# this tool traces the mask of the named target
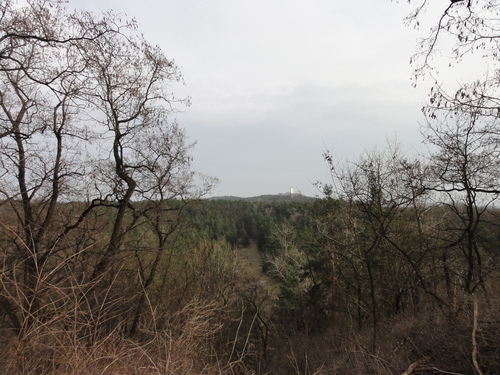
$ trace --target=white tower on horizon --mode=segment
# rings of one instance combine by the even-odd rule
[[[294,194],[294,190],[292,186],[290,189],[290,195],[293,195]]]

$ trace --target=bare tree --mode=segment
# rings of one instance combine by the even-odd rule
[[[171,117],[175,100],[169,84],[181,81],[180,72],[172,60],[167,59],[159,47],[150,45],[138,31],[134,22],[122,22],[118,16],[108,12],[100,19],[87,12],[70,13],[58,2],[34,1],[23,4],[7,1],[1,3],[0,36],[0,179],[1,209],[3,214],[1,252],[3,265],[2,276],[26,290],[23,306],[16,306],[17,302],[5,283],[0,298],[1,306],[15,328],[19,331],[26,315],[34,319],[44,312],[38,304],[43,288],[36,288],[41,278],[49,282],[68,282],[68,273],[90,287],[107,275],[103,300],[95,302],[97,307],[109,299],[120,267],[113,268],[109,265],[125,249],[128,257],[135,252],[122,248],[126,233],[140,225],[150,225],[158,236],[157,261],[142,269],[140,290],[147,290],[153,279],[167,238],[178,226],[180,216],[171,215],[167,201],[174,200],[187,201],[199,197],[211,189],[214,181],[191,171],[190,145],[184,132]],[[58,267],[69,259],[76,268]],[[134,204],[134,199],[148,202],[141,205]]]
[[[93,42],[91,48],[86,49],[86,58],[89,62],[95,85],[89,99],[97,113],[95,118],[100,127],[101,136],[108,141],[103,143],[104,161],[112,170],[95,171],[101,174],[98,178],[103,182],[104,196],[98,197],[103,200],[109,200],[117,210],[109,243],[101,259],[97,264],[94,271],[95,278],[105,271],[112,256],[118,251],[123,239],[126,213],[129,209],[138,184],[135,171],[142,166],[133,159],[133,139],[149,128],[155,128],[166,126],[165,108],[170,109],[173,98],[168,89],[168,83],[181,80],[180,72],[172,61],[166,58],[159,48],[150,45],[140,36],[122,33],[105,35],[97,42]]]
[[[498,90],[498,55],[500,31],[497,21],[500,10],[500,4],[493,0],[466,0],[445,2],[440,5],[424,0],[411,0],[410,3],[417,4],[416,8],[406,19],[406,23],[418,27],[423,20],[435,19],[435,23],[431,26],[429,34],[418,42],[416,54],[410,59],[415,68],[414,76],[416,80],[426,75],[430,75],[435,81],[430,94],[430,102],[424,109],[427,114],[431,116],[438,110],[454,112],[461,111],[470,113],[474,112],[481,115],[497,118],[500,94]],[[440,82],[436,73],[445,66],[452,68],[460,64],[473,63],[468,71],[468,76],[453,81],[462,82],[457,86],[450,86],[451,82]],[[445,61],[439,56],[447,56]]]
[[[336,275],[334,284],[343,283],[345,290],[350,290],[345,298],[348,305],[347,309],[356,319],[359,326],[363,326],[366,322],[370,322],[372,329],[372,345],[377,343],[379,321],[381,317],[402,311],[409,305],[419,303],[419,295],[423,292],[432,296],[441,304],[442,302],[424,271],[428,266],[430,255],[429,244],[425,241],[426,231],[422,223],[424,213],[427,208],[427,200],[425,196],[423,168],[419,162],[409,160],[402,156],[397,144],[391,144],[387,152],[376,152],[368,153],[355,162],[344,164],[337,164],[329,153],[324,154],[332,176],[332,195],[339,200],[337,210],[331,214],[333,222],[323,224],[322,231],[329,244],[328,251]]]
[[[62,9],[56,6],[53,14],[42,8],[42,4],[35,2],[26,7],[13,9],[11,4],[5,9],[0,27],[4,35],[2,42],[7,44],[0,59],[1,89],[0,93],[2,149],[0,157],[3,178],[0,189],[13,220],[6,224],[14,230],[16,223],[22,230],[15,230],[7,235],[15,245],[4,250],[11,258],[24,263],[26,272],[21,273],[27,288],[33,289],[38,272],[49,258],[56,255],[62,248],[55,245],[72,225],[69,217],[66,222],[56,215],[57,204],[62,200],[70,200],[75,197],[73,189],[82,173],[81,167],[82,161],[79,150],[86,137],[85,130],[75,121],[81,108],[81,95],[86,87],[86,76],[82,71],[87,64],[76,53],[75,45],[85,39],[86,30],[79,28],[86,22],[61,15]],[[57,35],[69,41],[55,40],[59,28],[70,28],[76,33],[81,32],[80,38]],[[35,308],[36,295],[30,295],[33,300],[25,302]],[[47,24],[37,22],[43,20]]]
[[[142,232],[151,230],[155,239],[148,248],[144,248],[145,240],[141,251],[135,250],[135,255],[141,291],[136,307],[129,334],[134,334],[137,329],[146,300],[153,300],[152,296],[148,296],[148,292],[152,284],[158,279],[161,272],[167,272],[174,247],[170,238],[175,232],[182,228],[184,223],[184,210],[189,205],[195,204],[198,200],[212,189],[215,179],[193,172],[190,168],[192,159],[188,151],[195,145],[187,143],[185,132],[176,122],[169,124],[165,118],[162,126],[142,129],[140,133],[135,136],[131,143],[132,157],[135,162],[134,178],[138,181],[137,194],[141,202],[134,207],[135,214],[142,219]],[[161,294],[161,288],[157,288],[156,293]]]
[[[443,229],[449,236],[444,245],[443,257],[453,249],[457,249],[464,259],[464,263],[454,270],[443,260],[448,273],[453,273],[464,290],[472,294],[478,286],[485,287],[484,252],[480,231],[485,222],[484,218],[491,205],[498,198],[499,192],[500,176],[498,168],[498,138],[495,120],[482,117],[476,113],[462,113],[454,116],[446,116],[441,119],[428,122],[425,130],[428,142],[433,146],[430,157],[432,162],[433,181],[429,183],[428,189],[441,194],[440,202],[448,207],[454,219],[450,220]]]

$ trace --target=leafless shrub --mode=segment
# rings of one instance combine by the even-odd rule
[[[101,275],[111,280],[104,289],[99,279],[89,279],[73,272],[69,257],[52,270],[37,269],[33,288],[28,287],[16,273],[22,264],[12,268],[2,267],[0,281],[3,316],[6,317],[6,306],[12,306],[20,328],[8,328],[5,319],[0,332],[2,348],[6,354],[0,360],[0,372],[8,374],[124,374],[245,374],[247,371],[238,352],[232,357],[223,349],[231,347],[231,341],[240,338],[221,333],[227,318],[231,316],[231,309],[226,298],[210,298],[206,293],[196,293],[174,311],[171,301],[151,303],[146,293],[144,312],[136,336],[127,335],[130,322],[130,307],[137,296],[126,291],[121,273]]]
[[[430,307],[393,316],[380,322],[379,339],[376,346],[372,346],[371,333],[370,329],[335,330],[334,326],[317,335],[299,335],[289,338],[288,344],[275,353],[267,369],[274,374],[374,374],[398,375],[421,374],[497,374],[500,367],[500,324],[499,307],[500,301],[496,298],[463,294],[457,301],[455,307],[445,311]]]

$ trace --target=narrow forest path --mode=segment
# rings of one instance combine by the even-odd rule
[[[277,298],[280,291],[280,282],[272,278],[262,271],[263,262],[261,255],[255,243],[251,242],[249,246],[237,249],[236,252],[236,262],[242,273],[243,279],[249,279],[257,283],[268,291],[270,296]]]

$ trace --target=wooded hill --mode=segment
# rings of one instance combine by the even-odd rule
[[[270,194],[244,198],[235,196],[223,196],[213,197],[209,199],[212,200],[237,201],[260,202],[309,202],[314,201],[317,197],[315,198],[303,195],[299,193],[293,194],[288,193],[286,194]]]

